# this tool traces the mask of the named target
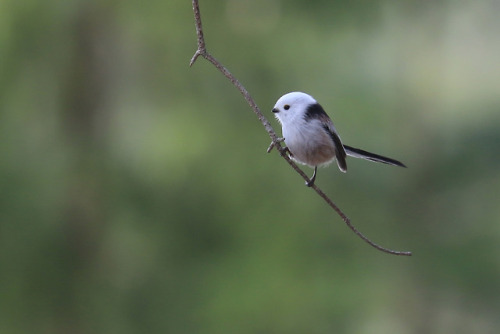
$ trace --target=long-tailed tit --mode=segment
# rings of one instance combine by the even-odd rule
[[[272,111],[282,126],[282,134],[291,158],[296,161],[314,168],[314,172],[307,186],[312,186],[315,180],[318,166],[326,165],[336,160],[339,169],[343,172],[347,172],[346,156],[349,156],[402,167],[406,167],[404,164],[396,160],[345,145],[344,146],[331,120],[322,107],[312,96],[301,92],[292,92],[282,96],[276,103]]]

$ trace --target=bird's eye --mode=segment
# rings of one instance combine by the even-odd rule
[[[287,110],[291,109],[290,108],[290,105],[286,104],[285,106],[284,104],[284,109]]]

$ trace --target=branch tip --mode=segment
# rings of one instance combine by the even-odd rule
[[[192,67],[195,62],[201,54],[200,50],[197,50],[194,54],[190,61],[189,66]]]
[[[275,146],[278,150],[280,146],[280,144],[286,139],[284,138],[275,138],[277,139],[273,139],[269,146],[267,150],[267,153],[270,153]],[[288,148],[285,147],[285,151],[286,149],[289,153]]]
[[[276,145],[274,141],[272,141],[267,149],[267,153],[270,153],[274,147]]]

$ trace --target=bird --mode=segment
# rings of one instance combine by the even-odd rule
[[[290,92],[279,98],[274,106],[272,111],[282,127],[282,136],[280,140],[284,141],[290,158],[299,163],[314,168],[314,173],[306,184],[309,188],[315,184],[318,166],[325,166],[335,161],[342,172],[347,172],[346,156],[402,167],[406,167],[403,163],[397,160],[349,146],[344,145],[332,121],[323,108],[311,95],[301,92]]]

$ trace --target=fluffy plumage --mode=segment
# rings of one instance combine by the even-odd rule
[[[329,164],[335,160],[341,172],[347,172],[346,156],[350,156],[402,167],[407,167],[399,161],[342,144],[341,139],[330,118],[320,104],[310,95],[300,92],[293,92],[284,95],[278,100],[272,110],[278,120],[282,126],[282,133],[286,145],[291,153],[291,157],[296,161],[309,166],[315,168],[315,172],[311,180],[310,186],[314,181],[317,167]]]

